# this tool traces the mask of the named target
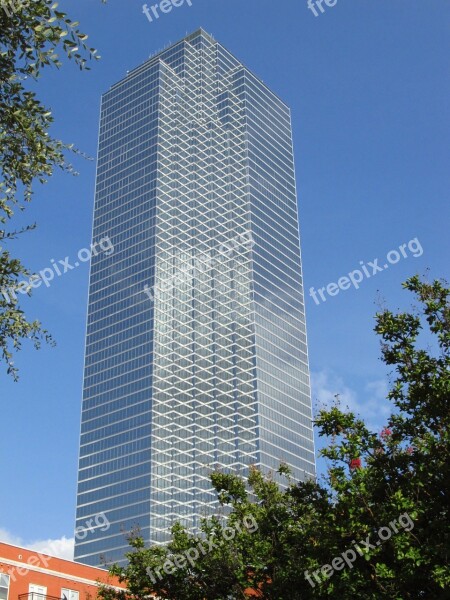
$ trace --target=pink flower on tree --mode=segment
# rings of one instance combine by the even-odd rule
[[[386,427],[381,432],[380,436],[384,441],[392,435],[392,430]]]
[[[357,469],[361,469],[361,459],[359,458],[354,458],[356,459],[351,459],[350,464],[350,469],[352,470]]]

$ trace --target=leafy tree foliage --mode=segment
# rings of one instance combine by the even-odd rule
[[[110,571],[128,586],[121,593],[107,586],[100,588],[101,600],[142,600],[150,595],[173,600],[230,600],[252,596],[269,600],[342,598],[371,600],[390,599],[401,600],[450,598],[449,446],[450,396],[449,360],[450,326],[449,290],[439,281],[428,284],[414,276],[403,285],[418,297],[420,309],[416,314],[383,311],[376,316],[376,332],[381,336],[383,361],[394,369],[394,380],[388,397],[393,403],[392,414],[381,434],[370,431],[364,421],[338,404],[321,409],[315,421],[319,434],[327,440],[321,454],[329,460],[329,469],[323,481],[292,482],[288,467],[281,465],[279,473],[287,478],[283,489],[274,480],[253,469],[246,483],[234,475],[216,472],[210,477],[221,504],[230,510],[227,520],[217,517],[204,520],[200,535],[191,535],[178,524],[173,528],[171,542],[165,546],[146,548],[139,534],[131,535],[128,567],[113,566]],[[205,544],[204,538],[214,540],[214,547],[205,553],[198,551],[198,559],[182,564],[179,555]],[[234,528],[245,519],[252,519],[258,526],[251,530],[242,527],[230,541],[225,540],[224,527]],[[433,345],[427,349],[419,348],[419,338],[422,334]]]
[[[0,242],[0,357],[6,363],[8,372],[17,378],[17,370],[13,362],[13,351],[20,348],[23,339],[31,339],[38,348],[41,341],[51,339],[38,321],[29,322],[20,307],[17,295],[2,294],[2,290],[16,290],[19,276],[31,275],[21,261],[11,256],[9,246],[18,234],[31,229],[34,224],[19,231],[10,230],[8,226],[16,209],[22,209],[32,198],[35,183],[45,183],[56,167],[74,173],[65,157],[67,151],[74,150],[72,146],[53,138],[50,133],[53,118],[50,110],[45,107],[28,84],[39,79],[45,66],[61,68],[62,56],[66,56],[82,69],[87,68],[87,59],[98,58],[96,51],[86,45],[87,36],[78,29],[78,23],[72,20],[63,12],[57,10],[58,4],[48,0],[12,0],[1,2],[0,7]],[[31,286],[27,286],[26,292],[31,295]]]

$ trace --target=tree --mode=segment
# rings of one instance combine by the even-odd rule
[[[31,201],[35,184],[44,184],[57,167],[74,174],[66,158],[67,151],[76,151],[72,146],[51,137],[50,130],[53,120],[51,112],[39,100],[35,92],[29,89],[28,82],[38,80],[45,66],[53,66],[58,68],[62,66],[60,54],[74,61],[81,70],[87,68],[87,59],[98,58],[96,50],[86,45],[87,36],[78,29],[78,23],[68,18],[66,14],[57,10],[58,4],[48,0],[12,0],[1,3],[0,11],[0,235],[0,358],[6,362],[8,372],[17,380],[17,370],[13,362],[13,351],[20,349],[22,340],[30,338],[37,348],[42,340],[51,341],[50,337],[38,321],[29,322],[20,306],[17,291],[31,295],[32,283],[18,288],[19,276],[30,276],[30,271],[17,259],[12,257],[9,248],[12,241],[20,234],[32,229],[34,224],[19,231],[7,229],[16,209],[23,210],[26,204]]]
[[[167,546],[146,548],[138,533],[130,537],[131,549],[126,567],[113,566],[110,571],[127,584],[127,590],[119,592],[107,586],[100,589],[101,600],[140,600],[152,594],[171,600],[236,599],[252,595],[266,600],[344,598],[413,600],[450,598],[449,444],[450,398],[449,356],[450,330],[449,289],[437,281],[429,284],[414,276],[403,285],[420,300],[420,312],[394,314],[387,309],[377,314],[375,331],[381,336],[383,361],[395,369],[395,378],[388,396],[395,408],[381,434],[370,431],[362,420],[336,403],[330,408],[322,408],[316,418],[318,433],[328,441],[320,454],[329,460],[329,470],[322,481],[293,482],[288,468],[282,465],[278,472],[287,478],[285,489],[255,469],[251,470],[247,483],[233,475],[216,472],[210,477],[221,504],[230,510],[227,520],[216,517],[202,521],[202,534],[194,537],[177,524],[172,530],[172,540]],[[425,323],[434,346],[426,351],[419,347],[419,337],[425,335]],[[212,541],[213,547],[205,553],[199,547],[206,544],[204,538]],[[235,535],[226,540],[225,527],[235,530]],[[256,524],[253,528],[238,526],[246,520]],[[187,552],[196,559],[180,561]]]

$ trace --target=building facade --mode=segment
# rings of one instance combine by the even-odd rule
[[[238,60],[202,29],[155,55],[111,88],[102,98],[93,234],[93,242],[108,236],[114,249],[109,255],[94,254],[91,261],[77,504],[77,525],[103,512],[112,526],[76,542],[75,560],[98,566],[100,555],[121,563],[127,544],[124,533],[137,526],[148,543],[166,542],[170,526],[177,520],[193,528],[218,505],[208,477],[214,468],[245,474],[250,465],[274,471],[282,461],[290,465],[297,479],[315,474],[310,390],[290,113],[286,105]]]
[[[99,582],[119,588],[125,587],[115,579],[111,577],[103,570],[52,556],[47,554],[0,542],[0,600],[96,600]]]

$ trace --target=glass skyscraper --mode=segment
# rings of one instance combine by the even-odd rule
[[[121,562],[128,547],[124,533],[137,525],[148,544],[166,542],[170,525],[179,520],[192,529],[218,506],[208,477],[215,468],[245,474],[251,464],[272,471],[285,461],[298,479],[315,473],[310,390],[290,113],[289,109],[267,86],[206,32],[199,30],[147,60],[104,94],[102,98],[93,233],[93,242],[108,236],[114,247],[113,253],[92,256],[90,280],[79,467],[76,526],[81,528],[76,540],[75,560],[97,566],[102,559]],[[95,527],[95,516],[103,513],[111,526]]]

